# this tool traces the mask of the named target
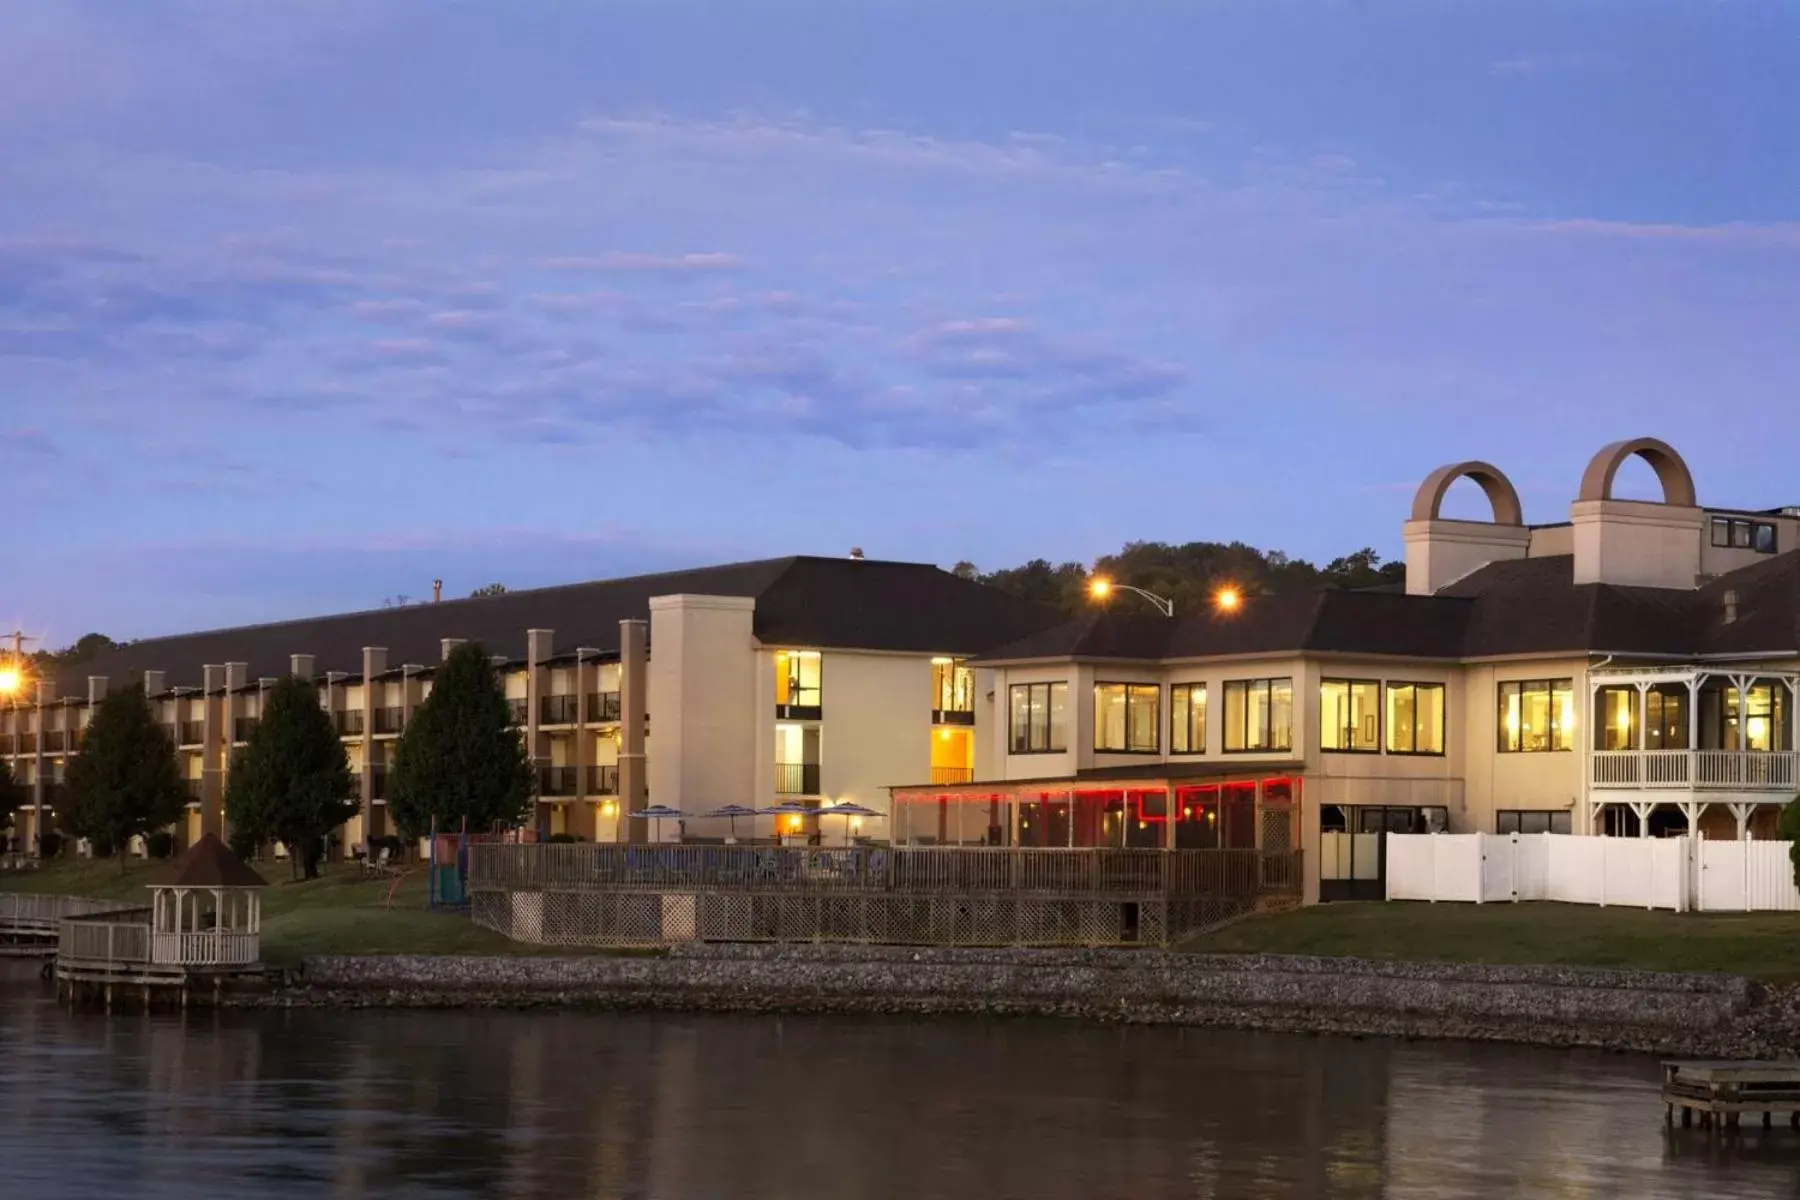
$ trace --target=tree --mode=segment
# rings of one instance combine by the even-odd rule
[[[483,598],[504,595],[508,589],[503,583],[494,582],[477,588],[470,594],[470,598]]]
[[[26,804],[28,799],[27,790],[13,777],[9,764],[0,759],[0,834],[10,831],[16,810]]]
[[[388,782],[387,811],[408,838],[423,837],[434,825],[441,829],[458,828],[465,819],[474,830],[522,822],[536,793],[535,773],[518,730],[512,726],[509,708],[500,679],[485,650],[476,642],[454,648],[433,677],[431,693],[415,711],[396,745]]]
[[[1800,888],[1800,794],[1784,806],[1778,820],[1778,832],[1780,839],[1790,843],[1789,854],[1796,885]]]
[[[261,721],[234,758],[224,803],[235,842],[262,842],[273,838],[287,846],[296,870],[307,879],[317,878],[327,836],[357,812],[347,755],[330,717],[320,706],[314,683],[290,676],[277,682],[264,696]]]
[[[950,573],[961,579],[970,580],[978,580],[982,577],[977,565],[967,560],[960,560],[952,567]]]
[[[127,846],[132,837],[148,835],[182,818],[188,796],[179,771],[173,741],[155,717],[140,683],[108,694],[95,710],[79,753],[69,761],[61,825],[69,833],[118,850]]]

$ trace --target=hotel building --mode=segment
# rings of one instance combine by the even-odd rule
[[[846,559],[783,559],[139,642],[41,684],[34,702],[0,713],[0,747],[33,796],[50,802],[94,702],[111,684],[141,678],[177,745],[195,793],[185,835],[217,827],[230,750],[256,721],[261,691],[281,672],[312,675],[347,742],[363,805],[342,843],[385,832],[384,764],[447,646],[474,638],[498,655],[517,722],[540,768],[539,827],[602,841],[652,836],[628,817],[649,800],[696,814],[726,804],[857,802],[886,815],[860,833],[912,843],[1303,849],[1308,899],[1381,894],[1381,831],[1546,831],[1637,836],[1691,830],[1708,837],[1771,837],[1778,807],[1795,795],[1800,683],[1800,509],[1740,510],[1701,506],[1689,468],[1667,443],[1642,438],[1602,448],[1578,482],[1567,522],[1529,526],[1506,474],[1485,462],[1454,463],[1425,478],[1404,528],[1407,574],[1403,588],[1244,597],[1237,607],[1162,615],[1124,594],[1072,621],[926,565]],[[1614,475],[1634,455],[1651,465],[1662,487],[1659,502],[1615,498]],[[1443,518],[1445,492],[1466,477],[1487,495],[1491,521]],[[816,820],[791,816],[738,826],[739,836],[817,832]],[[661,836],[720,837],[725,823],[691,819]],[[14,825],[30,837],[31,806]]]

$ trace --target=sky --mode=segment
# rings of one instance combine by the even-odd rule
[[[1236,540],[1320,560],[1368,545],[1394,558],[1413,489],[1438,464],[1482,457],[1512,475],[1532,521],[1564,520],[1585,460],[1605,441],[1647,434],[1669,439],[1692,463],[1703,502],[1752,508],[1800,503],[1793,448],[1800,433],[1800,4],[1741,0],[1310,0],[513,0],[7,0],[0,14],[0,477],[11,497],[0,568],[0,621],[60,646],[93,629],[123,638],[345,610],[499,582],[522,587],[798,552],[1004,567],[1035,557],[1088,561],[1131,540]],[[1477,515],[1462,483],[1451,514]]]

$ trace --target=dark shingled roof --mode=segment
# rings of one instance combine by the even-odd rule
[[[316,673],[361,674],[363,646],[385,647],[389,666],[438,663],[443,638],[479,641],[493,654],[522,658],[527,628],[551,629],[559,655],[583,646],[617,654],[621,619],[648,619],[651,597],[683,593],[755,598],[754,632],[766,644],[972,655],[1040,629],[1058,618],[1039,606],[926,564],[798,556],[504,593],[498,595],[142,640],[63,669],[58,680],[58,693],[85,695],[88,675],[106,676],[114,687],[141,676],[145,670],[163,670],[169,687],[199,687],[204,664],[247,662],[249,679],[288,674],[292,654],[312,654]]]
[[[1150,660],[1263,653],[1328,652],[1453,659],[1535,654],[1629,653],[1675,658],[1722,654],[1800,654],[1800,551],[1792,551],[1730,573],[1694,590],[1573,583],[1573,557],[1564,555],[1489,563],[1432,596],[1408,595],[1381,589],[1251,597],[1235,613],[1204,612],[1167,619],[1144,615],[1116,616],[1105,609],[1039,632],[981,656],[983,662],[1070,658]],[[1726,621],[1726,594],[1736,594],[1736,620]]]
[[[214,833],[207,833],[177,860],[159,882],[159,886],[205,888],[235,887],[240,888],[257,888],[267,886],[267,881],[256,871],[241,860]]]

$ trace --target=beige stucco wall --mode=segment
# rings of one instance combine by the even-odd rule
[[[656,741],[655,752],[646,756],[651,803],[700,812],[726,803],[747,803],[755,787],[749,771],[757,758],[755,685],[757,660],[752,631],[753,602],[747,598],[679,595],[651,599],[650,641],[653,651],[648,666],[648,706]],[[661,822],[665,840],[679,835],[674,822]]]
[[[1582,749],[1591,739],[1585,698],[1587,667],[1586,658],[1561,658],[1472,665],[1462,668],[1464,703],[1458,729],[1465,752],[1463,771],[1466,808],[1460,823],[1453,817],[1454,832],[1494,832],[1494,813],[1500,809],[1534,809],[1571,811],[1574,829],[1581,830],[1579,807],[1585,758]],[[1498,688],[1503,681],[1567,678],[1574,680],[1576,726],[1570,750],[1532,753],[1501,753],[1498,748],[1499,721]]]
[[[887,812],[891,785],[924,782],[930,778],[932,669],[929,656],[828,651],[823,654],[822,675],[821,789],[826,803],[848,801]],[[833,840],[842,832],[842,819],[827,822],[826,837]]]
[[[1571,508],[1574,554],[1574,582],[1692,589],[1701,571],[1701,544],[1706,521],[1701,510],[1639,501],[1577,501]]]

